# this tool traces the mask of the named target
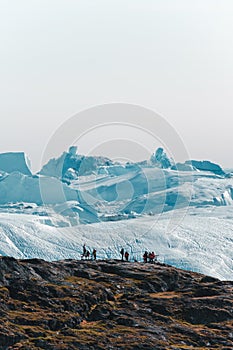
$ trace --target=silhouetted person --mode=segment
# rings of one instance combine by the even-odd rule
[[[121,259],[123,262],[124,258],[124,249],[122,248],[120,252],[121,256]]]
[[[144,263],[147,263],[148,259],[148,253],[146,250],[145,253],[143,255],[143,259]]]
[[[97,252],[95,248],[92,253],[93,259],[96,260],[96,254]]]

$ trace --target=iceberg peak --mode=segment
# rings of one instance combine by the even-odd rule
[[[150,159],[152,164],[164,169],[170,168],[174,163],[173,159],[168,157],[166,153],[162,147],[159,147],[151,157]]]

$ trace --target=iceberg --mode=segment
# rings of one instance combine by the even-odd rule
[[[203,160],[205,161],[189,160],[185,162],[186,165],[190,165],[197,169],[201,171],[206,171],[211,172],[217,175],[224,176],[225,174],[225,173],[221,167],[220,165],[210,162],[212,161]]]
[[[3,171],[7,173],[11,173],[17,171],[25,175],[32,175],[32,173],[30,167],[30,162],[28,158],[25,154],[24,152],[7,152],[9,153],[4,153],[0,154],[0,171]]]
[[[39,205],[46,204],[53,204],[62,203],[71,200],[77,200],[77,192],[73,189],[69,188],[68,186],[57,179],[48,177],[40,176],[28,176],[18,172],[14,172],[6,176],[2,179],[0,179],[0,204],[23,202],[31,203],[35,203]]]

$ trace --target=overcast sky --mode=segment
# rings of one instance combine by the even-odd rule
[[[0,89],[1,103],[0,152],[11,151],[25,151],[32,160],[33,169],[38,169],[44,149],[58,127],[80,110],[105,103],[123,102],[141,105],[160,113],[176,130],[183,140],[192,158],[199,159],[209,159],[219,163],[226,167],[233,167],[232,147],[233,103],[233,0],[55,0],[0,0]]]

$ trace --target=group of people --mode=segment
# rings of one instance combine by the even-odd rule
[[[89,260],[91,258],[92,260],[96,260],[97,254],[97,250],[95,249],[93,249],[92,253],[87,249],[85,243],[83,246],[83,252],[81,256],[81,259],[85,259]],[[153,251],[148,253],[146,250],[142,256],[143,258],[144,263],[148,263],[146,262],[153,263],[157,260],[157,256]],[[121,248],[120,252],[121,256],[121,261],[129,261],[129,252],[124,250],[124,248]],[[136,261],[135,258],[134,260]]]
[[[91,254],[90,251],[87,249],[85,243],[83,246],[83,252],[81,256],[81,259],[88,259],[88,261],[91,257],[94,260],[96,260],[97,252],[96,248],[95,250],[94,248]]]
[[[146,250],[143,255],[143,260],[146,264],[147,262],[151,263],[154,263],[155,260],[157,260],[157,256],[153,251],[148,253]]]
[[[121,260],[124,261],[124,257],[127,262],[129,259],[129,255],[128,251],[124,251],[124,248],[122,248],[120,252],[121,256]]]
[[[157,256],[154,252],[154,251],[147,253],[149,252],[145,251],[142,257],[143,257],[143,260],[146,264],[147,262],[151,263],[154,263],[157,259],[158,254]],[[121,256],[121,259],[123,262],[125,258],[125,261],[129,261],[129,255],[128,251],[124,251],[123,247],[120,252]]]

